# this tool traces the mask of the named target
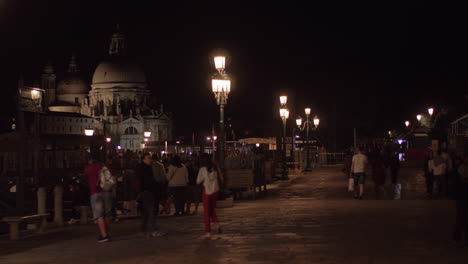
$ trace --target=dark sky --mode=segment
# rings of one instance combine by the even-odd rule
[[[280,1],[277,5],[270,1],[219,1],[204,4],[200,1],[153,1],[149,3],[136,1],[40,1],[0,0],[1,55],[2,75],[1,84],[4,91],[15,89],[19,71],[23,72],[27,80],[38,79],[43,65],[48,59],[52,60],[59,74],[65,70],[71,53],[76,52],[82,73],[90,80],[97,63],[106,57],[110,34],[115,24],[119,23],[127,36],[129,53],[143,64],[153,93],[175,114],[176,135],[190,135],[192,131],[208,131],[212,123],[218,122],[218,110],[209,85],[210,66],[209,53],[215,48],[224,48],[230,51],[232,61],[227,70],[235,79],[226,112],[232,118],[234,127],[240,131],[249,130],[258,136],[276,134],[280,126],[278,115],[278,96],[282,93],[288,94],[291,117],[295,118],[307,105],[322,118],[322,133],[337,135],[339,144],[349,143],[352,138],[352,126],[376,136],[398,126],[430,105],[449,104],[458,99],[467,89],[467,47],[466,34],[467,16],[461,7],[427,1],[406,1],[399,4],[388,2],[370,4],[353,1]],[[9,96],[3,96],[3,106],[10,102]]]

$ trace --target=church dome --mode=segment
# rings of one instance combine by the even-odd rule
[[[142,67],[138,64],[121,56],[113,56],[107,60],[100,63],[97,67],[94,73],[92,80],[92,88],[110,88],[119,87],[142,88],[147,88],[146,76]]]
[[[57,95],[78,94],[87,94],[89,91],[89,86],[79,74],[77,65],[76,60],[73,54],[69,63],[68,71],[66,75],[63,79],[58,82],[57,87]]]
[[[72,94],[87,94],[89,91],[89,87],[86,83],[79,75],[75,74],[70,74],[63,79],[58,82],[57,87],[57,95]]]

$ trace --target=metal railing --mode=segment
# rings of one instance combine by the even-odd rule
[[[317,164],[322,165],[331,165],[344,164],[344,162],[346,155],[345,153],[317,153],[316,160]]]

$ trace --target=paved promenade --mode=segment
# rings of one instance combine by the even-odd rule
[[[113,242],[101,244],[95,242],[96,230],[94,226],[72,226],[15,242],[7,241],[4,237],[0,238],[0,264],[28,263],[191,263],[356,263],[362,264],[409,263],[468,263],[468,248],[456,248],[450,243],[455,211],[451,200],[424,200],[423,181],[415,169],[402,169],[403,201],[375,200],[373,194],[366,195],[367,200],[354,200],[346,190],[346,177],[336,168],[322,168],[306,175],[296,175],[287,183],[272,185],[267,197],[255,201],[245,200],[235,202],[235,207],[217,210],[225,232],[205,242],[196,238],[203,233],[202,216],[164,217],[160,220],[161,227],[169,232],[166,237],[148,239],[137,236],[138,220],[126,220],[114,225],[111,230]],[[372,192],[372,184],[370,180],[367,191]]]

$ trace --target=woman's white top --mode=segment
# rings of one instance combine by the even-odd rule
[[[218,176],[217,171],[213,169],[213,171],[209,173],[206,167],[201,167],[199,170],[197,178],[197,184],[199,184],[203,183],[203,185],[205,189],[205,193],[208,195],[212,194],[219,191]]]

